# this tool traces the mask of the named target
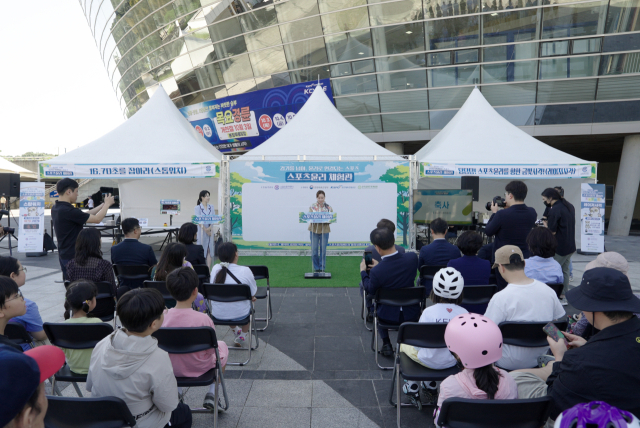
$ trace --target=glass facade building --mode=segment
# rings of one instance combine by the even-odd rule
[[[508,120],[517,126],[586,125],[640,121],[640,0],[565,1],[561,0],[293,0],[256,2],[249,0],[79,0],[122,108],[127,118],[136,112],[162,83],[177,107],[250,91],[329,77],[338,110],[357,128],[376,141],[429,141],[432,131],[444,128],[476,85],[491,104]]]

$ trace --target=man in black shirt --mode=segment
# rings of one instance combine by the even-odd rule
[[[563,291],[561,298],[563,305],[567,305],[564,298],[570,279],[570,269],[571,257],[576,250],[575,239],[575,210],[573,213],[566,202],[554,188],[547,188],[542,193],[543,202],[550,207],[547,219],[545,223],[555,236],[558,244],[554,258],[561,265],[563,272]]]
[[[505,200],[506,208],[502,210],[493,202],[491,209],[493,213],[485,229],[486,236],[495,236],[493,252],[506,245],[514,245],[520,248],[525,259],[529,257],[529,250],[526,240],[529,233],[535,224],[537,216],[535,209],[528,207],[524,204],[528,189],[525,183],[521,181],[511,181],[505,188]],[[507,283],[496,268],[496,279],[498,291],[506,287]]]
[[[66,267],[69,261],[75,257],[75,245],[77,237],[85,223],[100,223],[104,218],[108,209],[114,202],[114,197],[109,194],[105,196],[103,204],[91,210],[84,212],[77,208],[73,207],[78,197],[79,184],[74,180],[69,178],[64,178],[57,183],[57,191],[60,197],[52,209],[51,214],[54,228],[58,243],[59,259],[64,279],[67,280]]]

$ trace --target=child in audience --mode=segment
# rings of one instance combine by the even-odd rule
[[[218,256],[221,262],[213,267],[210,281],[214,284],[242,284],[249,285],[251,290],[252,301],[256,301],[255,294],[257,291],[257,285],[252,272],[248,267],[237,264],[239,258],[236,245],[231,242],[221,244],[218,250]],[[229,303],[210,301],[211,307],[211,315],[219,320],[232,321],[239,321],[248,317],[251,307],[251,303],[247,301],[233,302]],[[242,326],[232,326],[231,328],[235,336],[234,341],[237,347],[247,343],[247,333],[249,329],[249,324]]]
[[[494,363],[502,357],[502,335],[498,326],[488,318],[482,315],[470,313],[457,316],[449,322],[445,331],[445,341],[450,352],[454,355],[462,371],[458,374],[447,377],[441,384],[439,397],[435,414],[435,422],[438,427],[439,410],[445,400],[454,397],[470,399],[515,399],[519,396],[516,383],[507,372],[494,366]]]
[[[26,306],[26,313],[11,320],[24,326],[26,330],[34,340],[40,342],[39,345],[48,343],[46,334],[43,329],[43,322],[39,313],[38,307],[36,303],[30,299],[24,298]],[[18,287],[22,287],[26,281],[26,270],[18,260],[12,257],[0,257],[0,274],[9,277],[14,280]],[[28,344],[20,344],[24,352],[32,347]]]
[[[0,345],[7,345],[21,352],[22,352],[22,348],[14,343],[4,335],[6,326],[11,319],[26,314],[26,306],[24,298],[19,290],[17,285],[13,279],[5,276],[0,276]]]
[[[102,322],[99,318],[89,317],[86,315],[93,310],[97,304],[96,297],[98,291],[96,285],[92,282],[84,280],[79,280],[70,284],[66,291],[64,307],[65,309],[64,315],[65,323],[79,324],[90,323],[98,323]],[[93,349],[70,349],[62,348],[71,371],[78,374],[87,374]]]
[[[151,335],[162,326],[165,304],[161,293],[154,289],[139,288],[127,292],[118,300],[117,313],[124,329],[119,329],[99,342],[92,353],[86,387],[93,397],[115,396],[124,400],[136,421],[136,428],[158,428],[169,424],[175,428],[190,428],[192,423],[192,416],[189,408],[186,404],[179,402],[177,384],[168,353],[159,348],[157,340]]]
[[[439,270],[434,277],[430,299],[434,304],[424,310],[419,320],[420,323],[447,323],[456,316],[466,314],[467,310],[459,306],[463,298],[464,280],[460,272],[453,268],[449,267]],[[399,349],[417,363],[435,370],[447,369],[456,365],[456,360],[447,349],[417,348],[403,343]],[[418,383],[404,380],[403,392],[408,395],[414,405],[421,408]],[[422,382],[422,388],[430,403],[434,404],[437,396],[437,381]]]
[[[176,306],[165,313],[163,327],[210,327],[215,329],[215,325],[208,315],[193,310],[192,305],[198,294],[199,278],[193,269],[183,267],[173,271],[167,276],[166,285],[171,295],[177,302]],[[216,367],[214,348],[209,350],[186,354],[169,354],[173,366],[174,374],[178,377],[198,377]],[[227,361],[229,351],[227,345],[222,341],[218,341],[218,351],[223,372]],[[212,384],[205,396],[203,407],[210,409],[214,409],[216,405],[214,400],[215,384]],[[218,404],[218,409],[222,409],[222,405]]]

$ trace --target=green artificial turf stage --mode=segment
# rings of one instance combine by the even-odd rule
[[[327,256],[326,261],[327,266],[326,270],[332,274],[332,279],[305,279],[304,274],[312,271],[311,257],[305,256],[240,256],[238,263],[242,265],[265,265],[269,268],[270,282],[271,287],[358,287],[361,280],[358,266],[363,258],[356,256]],[[262,285],[261,280],[257,285]]]

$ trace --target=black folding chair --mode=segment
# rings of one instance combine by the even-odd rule
[[[434,349],[447,348],[444,338],[444,332],[448,323],[422,323],[408,322],[402,324],[398,330],[397,345],[395,356],[395,368],[391,382],[391,389],[389,399],[390,404],[397,407],[397,426],[400,427],[401,415],[401,407],[407,407],[413,405],[401,403],[401,378],[406,380],[420,382],[441,381],[447,378],[448,376],[457,374],[460,370],[457,366],[441,370],[436,370],[428,368],[417,363],[400,351],[401,344],[405,344],[421,348],[430,348]],[[393,402],[393,398],[394,386],[396,391],[396,403]],[[419,411],[422,407],[422,403],[418,401]]]
[[[34,348],[33,338],[28,333],[23,325],[19,323],[9,321],[6,326],[4,335],[14,343],[18,345],[27,344],[32,348]]]
[[[43,328],[52,345],[68,349],[92,349],[103,339],[114,331],[110,324],[101,323],[89,324],[59,323],[51,323],[45,322]],[[54,376],[52,382],[52,388],[55,392],[55,383],[59,381],[72,383],[78,395],[82,398],[82,394],[77,384],[79,382],[86,382],[87,375],[78,374],[71,371],[69,366],[66,363]]]
[[[218,378],[221,385],[225,402],[224,410],[229,409],[229,401],[224,383],[223,375],[219,353],[217,337],[214,329],[210,327],[190,327],[186,328],[161,328],[152,334],[158,341],[158,346],[162,349],[170,354],[186,354],[214,349],[216,366],[202,375],[194,378],[184,377],[176,377],[178,386],[187,388],[194,387],[208,386],[214,383]],[[191,413],[214,413],[214,428],[217,426],[217,405],[219,397],[218,383],[216,383],[214,398],[215,406],[212,410],[204,408],[191,408]],[[180,398],[182,402],[187,391],[185,390]]]
[[[248,364],[251,359],[252,350],[256,350],[259,345],[255,324],[254,317],[255,312],[253,304],[250,286],[245,284],[215,284],[205,283],[203,286],[204,295],[210,317],[215,325],[240,326],[249,325],[249,343],[247,349],[243,348],[229,347],[229,350],[248,350],[248,359],[240,363],[235,363],[227,362],[227,365],[234,365],[243,366]],[[226,303],[246,301],[250,302],[250,311],[246,318],[239,321],[231,321],[218,319],[213,315],[211,307],[211,301]],[[253,348],[254,334],[256,344]]]
[[[372,331],[372,349],[376,353],[375,357],[376,363],[381,370],[392,370],[395,366],[381,366],[378,361],[378,327],[385,328],[391,330],[398,330],[401,325],[395,324],[385,324],[380,322],[377,314],[377,310],[380,305],[393,306],[398,307],[405,306],[420,305],[420,313],[424,308],[427,296],[425,287],[411,287],[399,289],[388,289],[382,288],[378,289],[373,301],[374,305],[374,323]]]
[[[460,305],[469,311],[469,312],[480,313],[484,314],[488,304],[495,293],[497,287],[494,283],[489,285],[465,285],[463,291],[463,299]],[[479,310],[481,305],[485,309]]]
[[[562,294],[564,286],[564,284],[562,283],[547,283],[548,286],[554,290],[559,300]]]
[[[548,347],[547,334],[543,331],[543,327],[549,322],[531,322],[511,321],[499,323],[499,327],[502,333],[503,339],[503,344],[528,348],[535,347]],[[568,325],[568,321],[554,321],[554,323],[559,330],[566,331]],[[524,368],[532,368],[530,367],[521,367]]]
[[[491,272],[489,278],[489,284],[496,285],[497,285],[497,281],[496,274],[493,272]]]
[[[113,265],[114,273],[119,282],[119,286],[123,286],[123,281],[129,282],[129,284],[133,283],[137,283],[141,285],[146,280],[151,280],[150,274],[152,269],[147,265],[124,265],[120,264],[118,265]],[[137,288],[130,285],[127,287],[133,288]]]
[[[258,287],[255,295],[256,299],[266,299],[267,309],[267,313],[265,318],[255,318],[254,321],[267,322],[263,328],[257,329],[257,331],[265,331],[272,317],[269,274],[268,267],[260,265],[262,266],[247,266],[252,272],[256,281],[266,279],[266,287]]]
[[[198,264],[194,265],[191,265],[198,276],[199,280],[199,284],[198,289],[201,294],[203,293],[202,290],[203,283],[210,282],[210,272],[209,267],[205,264]]]
[[[104,322],[113,321],[115,329],[116,325],[115,322],[116,300],[116,296],[113,291],[113,287],[108,281],[95,282],[98,292],[96,299],[96,307],[88,315],[99,318]],[[64,281],[65,290],[67,289],[71,283],[70,281]]]
[[[449,428],[539,428],[545,425],[550,411],[551,398],[547,396],[543,398],[503,400],[483,400],[456,398],[449,398],[443,402],[438,419],[438,426],[445,426]]]
[[[420,267],[420,284],[424,286],[427,291],[426,295],[429,296],[432,289],[433,279],[436,273],[441,269],[447,266],[434,266],[424,265]]]
[[[122,399],[115,397],[85,398],[48,396],[48,409],[44,421],[46,428],[121,428],[124,426],[133,427],[137,424],[134,416],[130,412],[126,404]]]
[[[143,282],[143,288],[153,288],[159,291],[162,295],[165,301],[166,308],[172,308],[176,306],[176,301],[171,295],[167,288],[165,281],[150,281],[148,280]]]

